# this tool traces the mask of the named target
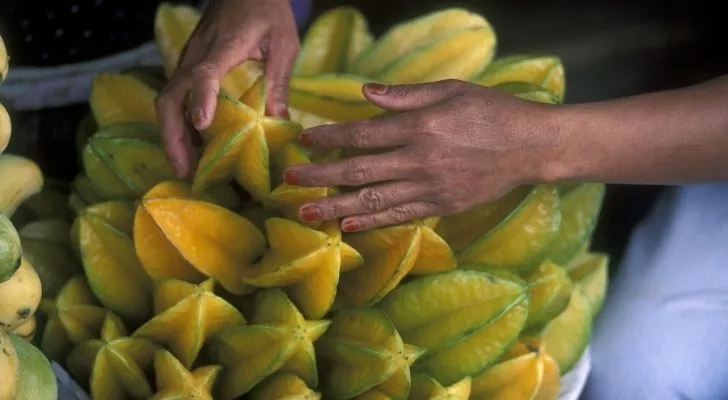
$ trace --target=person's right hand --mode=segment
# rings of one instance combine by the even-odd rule
[[[267,114],[287,119],[287,91],[289,76],[299,48],[299,44],[294,16],[288,0],[212,0],[183,52],[177,69],[157,99],[156,106],[160,121],[165,149],[179,178],[188,176],[196,162],[196,156],[192,144],[189,121],[196,130],[204,130],[209,126],[215,111],[221,78],[238,65],[248,60],[264,61],[267,92]],[[192,96],[187,104],[188,94]]]

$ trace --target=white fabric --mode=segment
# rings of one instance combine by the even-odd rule
[[[728,358],[728,182],[676,188],[665,193],[651,213],[633,233],[624,261],[613,280],[602,312],[597,321],[592,342],[593,363],[584,398],[590,400],[728,400],[728,369],[725,365]]]

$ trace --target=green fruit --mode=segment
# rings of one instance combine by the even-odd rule
[[[601,183],[583,183],[572,189],[565,188],[559,192],[561,217],[561,223],[559,227],[558,235],[548,253],[548,259],[560,265],[568,265],[590,241],[598,221],[606,189],[605,185]]]
[[[587,347],[591,338],[592,320],[593,320],[589,301],[579,286],[572,287],[572,293],[567,308],[547,325],[542,335],[546,351],[557,363],[562,376],[567,373],[578,363]]]
[[[453,7],[433,12],[398,24],[391,27],[360,55],[350,72],[364,76],[377,76],[402,59],[423,48],[431,45],[456,32],[473,28],[481,28],[492,29],[488,21],[481,16],[462,8]],[[493,37],[493,42],[488,45],[496,45]]]
[[[525,82],[507,82],[496,85],[495,87],[522,99],[540,103],[553,104],[557,104],[561,103],[561,99],[554,93],[550,90],[533,83]]]
[[[17,271],[21,263],[21,259],[22,249],[18,233],[11,221],[4,214],[0,213],[0,282],[4,282],[11,278],[13,274]]]
[[[57,382],[49,360],[43,354],[39,349],[16,335],[12,333],[8,335],[16,351],[19,363],[17,382],[18,385],[15,400],[57,400]]]
[[[294,68],[295,76],[316,75],[326,73],[337,73],[346,72],[351,65],[359,56],[373,41],[373,36],[369,31],[366,19],[360,11],[350,6],[342,6],[330,10],[324,13],[316,19],[308,30],[302,42],[301,49]]]

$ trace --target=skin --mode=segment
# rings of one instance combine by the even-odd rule
[[[728,163],[725,158],[728,141],[728,75],[696,86],[602,102],[555,106],[524,101],[493,89],[453,80],[422,84],[385,86],[374,83],[363,85],[365,98],[394,115],[370,120],[309,128],[298,137],[303,146],[364,150],[368,153],[324,164],[294,166],[283,172],[287,183],[303,186],[342,186],[354,188],[346,194],[302,205],[298,216],[307,221],[341,219],[342,231],[361,231],[427,217],[457,213],[498,198],[518,185],[572,181],[598,181],[610,183],[675,184],[728,179]],[[237,64],[251,58],[265,60],[273,97],[267,107],[285,110],[285,85],[299,44],[288,2],[277,0],[222,0],[214,3],[183,57],[181,72],[176,74],[158,101],[167,152],[182,176],[187,173],[194,157],[189,149],[190,133],[183,128],[183,99],[187,91],[192,91],[192,116],[202,109],[203,120],[194,119],[196,129],[205,129],[213,112],[220,77]],[[218,38],[245,38],[225,42]]]

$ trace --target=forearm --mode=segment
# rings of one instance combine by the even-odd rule
[[[562,106],[555,114],[555,124],[559,127],[556,147],[561,154],[555,154],[552,163],[548,168],[551,180],[598,181],[612,183],[676,184],[705,181],[728,180],[728,75],[720,78],[698,85],[682,89],[637,96],[616,100],[585,104]]]

